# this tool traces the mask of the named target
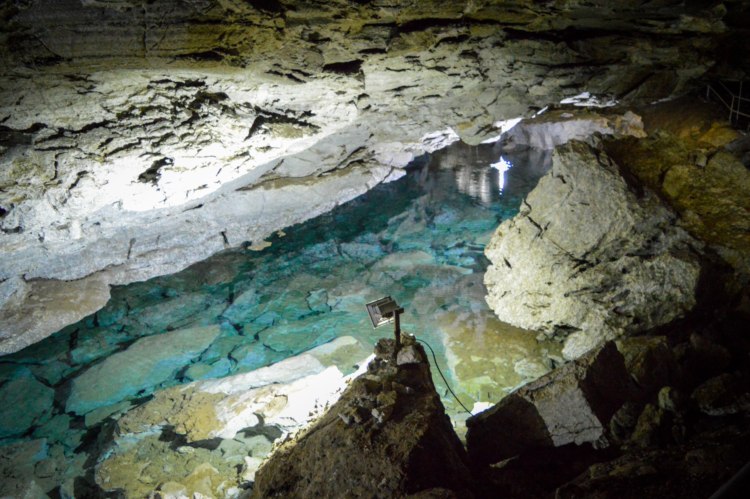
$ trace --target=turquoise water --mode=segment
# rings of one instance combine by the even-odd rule
[[[64,446],[66,453],[75,451],[102,419],[85,414],[126,401],[141,400],[157,389],[194,380],[219,377],[260,368],[344,335],[354,336],[367,346],[392,333],[389,327],[373,330],[364,303],[390,294],[407,310],[402,317],[403,329],[428,342],[437,353],[438,362],[465,405],[496,400],[512,388],[545,372],[555,346],[537,343],[533,334],[497,322],[485,303],[482,279],[487,263],[482,251],[499,223],[517,212],[522,200],[549,166],[549,158],[538,151],[502,154],[513,167],[504,174],[490,167],[502,155],[497,146],[470,147],[458,144],[415,162],[405,177],[377,188],[325,215],[289,228],[269,239],[270,246],[260,251],[245,249],[228,250],[176,274],[112,289],[111,301],[97,313],[20,352],[0,358],[0,444],[41,437]],[[91,367],[112,378],[98,381],[118,388],[77,395],[82,377]],[[460,409],[436,374],[435,379],[449,413],[456,415]],[[157,348],[144,348],[144,337],[164,338]],[[135,351],[145,367],[127,370]],[[357,366],[345,365],[340,369],[350,372]],[[187,329],[205,327],[194,334]]]

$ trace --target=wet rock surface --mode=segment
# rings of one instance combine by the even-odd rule
[[[466,497],[472,487],[465,451],[454,431],[432,383],[428,361],[423,349],[410,337],[406,336],[401,351],[394,355],[394,340],[381,340],[377,345],[375,359],[368,365],[367,372],[355,380],[323,417],[287,444],[282,445],[257,473],[252,497],[332,497],[345,493],[353,496],[392,497],[415,494],[419,497]]]

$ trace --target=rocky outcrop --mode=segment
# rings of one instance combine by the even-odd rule
[[[310,2],[167,1],[162,2],[35,0],[4,5],[1,12],[0,48],[5,66],[0,86],[0,248],[5,256],[0,265],[0,352],[15,351],[99,309],[107,300],[109,286],[174,272],[230,246],[246,243],[259,248],[274,231],[324,212],[395,176],[413,158],[459,137],[473,144],[497,135],[496,121],[522,116],[585,90],[631,102],[650,101],[684,91],[719,58],[733,3],[708,9],[627,4],[616,9],[570,1],[542,5],[537,2]]]
[[[612,417],[625,401],[633,397],[635,388],[630,379],[623,358],[612,341],[604,346],[524,386],[505,398],[495,406],[467,420],[467,445],[472,461],[481,465],[489,465],[524,453],[571,444],[579,445],[588,444],[601,449],[610,445],[609,424]]]
[[[329,408],[325,415],[293,440],[279,448],[257,473],[252,497],[335,497],[345,493],[354,497],[466,497],[472,487],[465,452],[448,419],[432,382],[428,361],[423,349],[412,337],[406,336],[397,357],[393,352],[394,340],[380,340],[376,348],[376,357],[368,366],[367,373],[354,380],[335,405]]]
[[[485,251],[492,264],[484,277],[488,292],[487,301],[501,320],[557,338],[564,343],[563,355],[569,359],[578,357],[602,340],[650,329],[681,317],[693,307],[701,266],[699,256],[701,244],[676,225],[677,218],[652,192],[629,185],[614,162],[599,150],[583,143],[572,142],[555,150],[552,168],[528,196],[517,216],[502,223]]]
[[[709,244],[728,262],[745,275],[750,275],[750,172],[747,159],[743,165],[743,155],[747,148],[748,137],[723,122],[724,116],[705,111],[707,105],[680,100],[673,103],[665,103],[650,110],[649,114],[656,115],[650,136],[643,140],[624,139],[604,141],[606,150],[624,169],[663,198],[680,215],[680,224],[693,235]]]
[[[747,342],[743,339],[742,314],[727,320],[718,320],[708,331],[700,326],[671,335],[630,338],[607,344],[523,387],[488,410],[470,419],[467,443],[480,493],[490,498],[502,491],[504,497],[606,497],[629,498],[678,495],[697,498],[709,496],[744,466],[750,456],[747,445],[750,432],[747,422],[748,398]],[[737,340],[744,345],[732,353],[718,354],[728,344],[738,345]]]

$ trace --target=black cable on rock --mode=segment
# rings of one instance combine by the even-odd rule
[[[461,407],[471,416],[474,416],[459,399],[455,393],[450,386],[447,380],[440,369],[436,359],[436,355],[434,351],[430,345],[425,341],[421,339],[415,338],[420,342],[427,346],[431,353],[434,361],[435,366],[438,372],[445,383],[447,388]]]

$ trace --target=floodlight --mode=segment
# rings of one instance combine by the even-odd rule
[[[391,296],[384,297],[366,304],[366,308],[374,328],[376,328],[389,323],[395,320],[394,332],[396,343],[394,351],[394,358],[400,348],[401,343],[400,316],[404,311]]]

